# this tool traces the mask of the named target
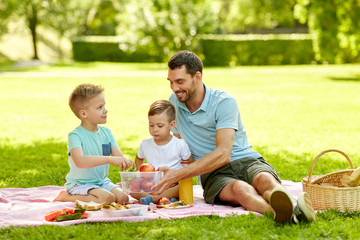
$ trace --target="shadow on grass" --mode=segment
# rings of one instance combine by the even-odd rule
[[[345,77],[330,77],[328,78],[334,81],[347,81],[356,82],[360,82],[360,74],[357,74],[357,75]]]
[[[59,142],[52,139],[47,139],[49,140],[37,141],[30,144],[11,145],[1,144],[0,147],[0,188],[16,187],[23,188],[34,187],[48,185],[54,185],[63,186],[66,182],[65,178],[69,170],[67,152],[67,142]],[[110,166],[109,174],[109,178],[115,182],[120,181],[119,168],[114,166]],[[125,146],[120,147],[124,154],[130,158],[135,156],[137,149],[130,148]],[[4,142],[0,138],[0,142]]]

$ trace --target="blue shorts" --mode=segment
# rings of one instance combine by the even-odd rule
[[[77,184],[73,187],[67,190],[67,192],[71,195],[88,195],[90,190],[97,188],[102,188],[110,192],[111,192],[111,190],[117,187],[121,187],[120,186],[115,184],[110,181],[108,181],[103,184],[99,186],[94,184]]]

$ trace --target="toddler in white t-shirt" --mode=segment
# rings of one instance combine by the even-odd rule
[[[142,141],[139,148],[135,161],[136,168],[139,169],[146,159],[148,163],[153,165],[157,169],[160,167],[165,166],[175,170],[181,168],[180,162],[183,160],[187,160],[191,163],[193,160],[190,150],[184,139],[180,139],[172,135],[171,132],[175,125],[175,109],[171,102],[164,100],[158,100],[151,105],[148,113],[149,127],[149,131],[152,137]],[[175,185],[162,193],[162,195],[151,195],[152,201],[155,202],[161,197],[174,198],[178,198],[178,185]],[[146,193],[132,193],[131,196],[137,199],[140,199],[150,195]]]

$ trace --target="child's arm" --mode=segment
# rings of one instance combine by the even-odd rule
[[[111,148],[111,155],[114,156],[118,156],[126,158],[123,154],[118,146]]]
[[[133,165],[132,161],[124,157],[120,156],[94,156],[84,155],[82,149],[80,148],[73,148],[70,152],[71,157],[75,164],[78,168],[90,168],[98,166],[109,163],[110,164],[118,166],[123,170]]]
[[[136,154],[135,162],[136,168],[138,171],[140,167],[144,162],[144,159],[139,158]]]
[[[118,146],[111,148],[111,155],[115,157],[119,157],[123,158],[126,163],[125,167],[124,164],[122,170],[126,169],[131,166],[135,166],[134,165],[133,161],[132,161],[123,154]]]

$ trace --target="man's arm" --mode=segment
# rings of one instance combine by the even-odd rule
[[[202,158],[198,160],[186,167],[176,170],[164,169],[165,173],[163,178],[156,184],[151,188],[154,189],[159,188],[158,190],[152,193],[152,194],[156,195],[160,194],[165,190],[180,180],[195,176],[201,175],[212,171],[219,168],[224,165],[230,162],[230,160],[235,133],[235,129],[226,128],[224,129],[220,129],[216,131],[216,149]],[[160,167],[159,170],[163,170]]]

